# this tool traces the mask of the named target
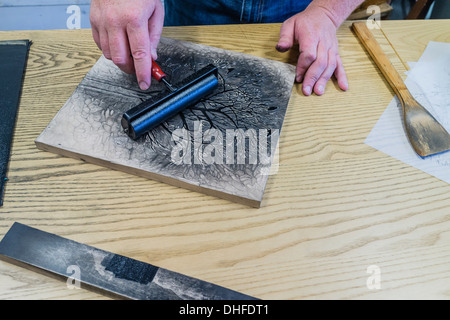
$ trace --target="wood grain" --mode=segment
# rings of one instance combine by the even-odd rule
[[[50,121],[100,55],[88,30],[11,32],[0,32],[0,39],[33,39],[14,139],[4,207],[0,208],[0,235],[4,235],[10,226],[16,221],[90,245],[202,279],[264,299],[375,299],[426,298],[449,299],[450,295],[450,244],[449,185],[365,145],[364,140],[392,98],[393,92],[346,22],[339,31],[340,49],[350,85],[348,92],[340,91],[335,81],[329,82],[324,96],[302,96],[300,84],[295,86],[280,138],[280,164],[278,172],[269,179],[262,208],[254,209],[38,150],[33,142]],[[280,25],[236,26],[165,28],[164,36],[225,48],[294,64],[296,60],[296,51],[282,54],[274,50]],[[0,261],[0,299],[106,299],[101,295],[83,290],[69,290],[64,283]],[[401,74],[405,70],[403,62],[421,54],[422,46],[428,40],[442,39],[444,27],[439,28],[437,22],[404,23],[383,21],[382,30],[396,49],[388,53],[389,42],[384,38],[383,48]],[[381,272],[381,289],[371,290],[367,286],[367,267],[377,265]]]
[[[430,41],[445,42],[450,42],[450,34],[448,31],[450,27],[450,20],[435,20],[408,20],[404,21],[400,24],[396,24],[388,21],[381,21],[382,30],[398,55],[403,61],[406,66],[408,62],[418,61],[423,52]]]

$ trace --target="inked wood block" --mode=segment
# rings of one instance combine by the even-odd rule
[[[158,53],[158,63],[166,73],[169,81],[174,85],[201,68],[212,63],[219,68],[219,88],[195,105],[157,127],[136,141],[128,137],[121,127],[122,114],[142,101],[156,96],[166,89],[163,84],[153,80],[150,90],[140,91],[135,76],[123,73],[113,63],[102,56],[84,78],[71,96],[47,127],[35,141],[38,148],[151,179],[256,207],[260,206],[271,167],[276,166],[276,153],[279,137],[295,77],[295,67],[288,64],[212,47],[162,37]]]

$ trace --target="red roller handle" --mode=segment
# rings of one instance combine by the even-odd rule
[[[159,81],[166,76],[165,74],[154,60],[152,58],[152,66],[151,71],[153,78],[154,78],[158,81]]]

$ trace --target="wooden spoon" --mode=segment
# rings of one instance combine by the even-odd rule
[[[413,148],[417,154],[423,157],[446,151],[450,149],[450,136],[446,130],[442,126],[423,106],[418,103],[408,90],[401,77],[382,50],[380,46],[371,32],[368,28],[365,22],[356,22],[351,25],[356,34],[377,65],[388,82],[398,97],[401,103],[403,112],[403,118],[406,134]]]

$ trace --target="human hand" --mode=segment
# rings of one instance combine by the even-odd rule
[[[156,60],[157,56],[156,50],[159,43],[164,21],[164,10],[160,0],[91,0],[90,18],[94,40],[106,58],[111,60],[123,71],[130,74],[135,73],[141,90],[147,90],[151,83],[151,70],[152,58]]]
[[[303,82],[302,90],[305,95],[309,95],[313,92],[320,96],[324,93],[326,84],[334,74],[338,82],[339,87],[343,90],[348,90],[348,82],[342,62],[338,52],[338,44],[336,33],[338,26],[334,21],[330,13],[325,9],[319,6],[309,6],[306,10],[290,18],[283,23],[281,28],[279,41],[276,48],[279,52],[284,52],[290,49],[294,44],[298,44],[300,53],[298,60],[296,71],[296,82]]]

